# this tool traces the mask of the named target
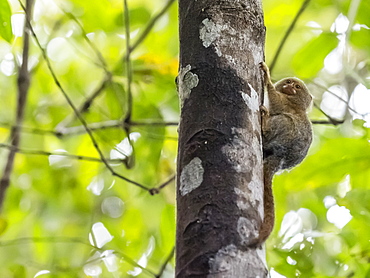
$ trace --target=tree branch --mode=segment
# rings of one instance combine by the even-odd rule
[[[132,81],[132,75],[133,75],[131,62],[130,39],[130,26],[129,11],[128,7],[127,0],[123,0],[124,8],[124,13],[123,13],[125,25],[125,30],[126,52],[125,59],[127,82],[126,86],[127,96],[127,109],[125,117],[123,122],[128,124],[131,120],[133,104],[133,100],[131,87]],[[135,150],[130,137],[130,125],[123,125],[124,129],[126,133],[128,141],[132,149],[132,153],[126,162],[126,167],[129,169],[133,167],[135,163]]]
[[[98,251],[104,251],[108,249],[93,246],[81,238],[58,237],[23,237],[25,238],[20,238],[12,240],[0,241],[0,247],[19,245],[29,243],[39,243],[37,242],[46,243],[75,243],[85,245]],[[152,271],[143,267],[128,256],[124,253],[120,251],[114,251],[113,253],[118,255],[124,260],[133,266],[141,269],[141,270],[154,277],[157,275]]]
[[[76,107],[68,95],[59,81],[52,67],[49,59],[46,53],[46,51],[41,45],[29,21],[28,23],[31,31],[37,45],[41,51],[44,59],[55,83],[63,95],[66,100],[68,104],[72,109],[76,116],[84,127],[94,147],[98,153],[102,161],[113,176],[115,176],[127,182],[135,185],[144,190],[149,191],[149,188],[139,183],[129,179],[114,171],[112,167],[105,158],[103,153],[98,144],[92,132],[89,128],[86,121],[81,115]],[[22,3],[20,3],[23,9],[25,9]]]
[[[158,194],[160,191],[161,190],[169,184],[175,180],[176,176],[177,175],[174,175],[172,176],[166,181],[160,185],[156,187],[150,189],[149,192],[152,195]]]
[[[106,73],[106,74],[103,81],[87,98],[80,106],[77,111],[81,114],[85,113],[90,107],[95,99],[96,98],[100,95],[109,84],[112,80],[112,76],[110,73]],[[56,132],[60,133],[64,133],[64,130],[68,128],[66,127],[77,117],[73,114],[68,116],[61,121],[55,128]]]
[[[163,7],[149,22],[142,32],[131,46],[128,47],[123,55],[118,61],[119,61],[115,67],[116,69],[121,68],[122,63],[126,58],[128,54],[130,55],[146,38],[156,23],[165,13],[176,0],[169,0]],[[112,76],[106,75],[97,88],[87,99],[84,103],[82,103],[79,110],[80,114],[84,114],[92,104],[96,97],[100,95],[111,81]],[[58,124],[57,129],[58,131],[62,132],[65,127],[69,125],[70,119],[67,118]],[[78,23],[80,26],[79,22]]]
[[[175,250],[175,247],[173,247],[170,253],[163,264],[162,265],[158,273],[155,277],[158,278],[160,278],[162,275],[167,265],[172,258],[173,258]]]
[[[10,136],[11,145],[18,149],[20,142],[20,134],[19,127],[23,121],[25,109],[30,83],[30,76],[28,68],[29,50],[29,32],[32,10],[34,0],[26,0],[26,6],[24,9],[26,15],[26,19],[24,28],[23,39],[23,46],[22,63],[19,69],[17,81],[18,97],[17,103],[16,120],[16,125],[12,128]],[[2,209],[6,191],[9,186],[10,182],[10,177],[14,166],[14,162],[16,151],[10,150],[0,183],[0,210]]]
[[[176,0],[168,0],[168,2],[163,7],[158,14],[153,17],[149,22],[146,27],[138,37],[135,42],[134,42],[130,48],[130,52],[133,52],[146,38],[155,24],[165,13],[175,1]]]
[[[178,122],[165,122],[157,121],[159,122],[151,121],[147,121],[143,122],[137,121],[132,121],[127,124],[122,123],[122,120],[112,120],[108,121],[92,123],[89,123],[88,126],[91,131],[108,129],[111,128],[122,128],[124,125],[137,126],[149,127],[154,126],[178,126]],[[19,132],[44,135],[47,134],[53,135],[59,137],[71,135],[77,135],[81,134],[86,133],[86,130],[82,124],[81,126],[77,126],[65,128],[61,131],[50,130],[35,128],[24,126],[18,126]],[[0,123],[0,127],[12,129],[14,126],[8,123]]]
[[[311,120],[312,124],[330,124],[336,126],[344,123],[344,120],[341,120],[335,119],[331,117],[326,113],[315,103],[314,104],[315,108],[317,108],[321,113],[325,115],[328,119],[327,121],[323,120]]]
[[[113,74],[109,70],[106,62],[102,54],[96,46],[92,42],[88,37],[86,32],[81,24],[75,16],[71,12],[62,11],[75,22],[79,27],[83,35],[83,37],[88,44],[95,53],[99,60],[101,65],[105,72],[105,76],[102,83],[92,93],[80,106],[78,110],[80,114],[85,113],[89,109],[93,102],[95,98],[99,96],[103,92],[107,85],[111,83]],[[56,130],[61,133],[65,128],[67,126],[76,118],[73,114],[71,118],[68,116],[57,125]]]
[[[49,156],[53,155],[58,156],[63,156],[72,159],[89,161],[102,163],[102,161],[100,158],[88,157],[89,156],[76,155],[65,153],[56,153],[39,150],[30,150],[22,149],[12,145],[4,144],[0,143],[0,148],[4,148],[9,150],[13,152],[29,155],[36,155]],[[106,157],[106,161],[114,163],[120,162],[124,162],[124,159],[107,159]]]
[[[311,0],[304,0],[301,7],[300,8],[292,22],[284,35],[283,39],[282,39],[274,56],[270,66],[269,65],[270,71],[271,73],[283,48],[289,36],[293,30],[299,18],[305,10],[307,7],[310,1]]]
[[[131,126],[129,127],[136,126],[178,126],[178,122],[153,122],[149,121],[145,122],[136,121],[132,121],[128,123],[123,123],[122,120],[110,120],[110,121],[91,123],[89,124],[89,128],[92,130],[98,130],[112,128],[121,128],[127,126]],[[60,134],[58,131],[58,134],[63,135],[80,134],[86,132],[83,126],[74,126],[76,127],[71,127],[65,128]]]
[[[353,108],[349,105],[349,102],[336,94],[324,86],[319,84],[315,82],[310,82],[314,85],[324,90],[337,98],[346,104],[349,110],[365,118],[366,114],[362,114],[358,112]],[[320,110],[326,115],[321,109]]]

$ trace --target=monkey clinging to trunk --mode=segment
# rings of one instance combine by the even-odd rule
[[[269,69],[265,63],[261,63],[260,66],[264,73],[264,83],[267,89],[269,103],[268,108],[261,106],[262,124],[263,155],[264,161],[264,218],[260,229],[257,245],[262,244],[270,234],[274,225],[274,203],[272,191],[272,180],[273,176],[277,171],[294,167],[302,161],[305,157],[312,141],[312,130],[311,123],[307,115],[307,109],[311,106],[312,98],[305,84],[300,79],[292,77],[283,79],[274,84],[271,81]]]

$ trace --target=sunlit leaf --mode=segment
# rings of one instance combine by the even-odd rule
[[[369,54],[370,48],[370,29],[368,29],[362,26],[358,26],[359,30],[357,31],[352,31],[351,34],[350,40],[353,45],[361,49],[366,49],[368,52]]]
[[[7,0],[0,0],[0,36],[4,39],[9,42],[11,42],[13,35],[12,36],[11,17],[11,11],[10,6]]]
[[[0,235],[2,235],[6,230],[8,226],[8,222],[5,218],[1,217],[0,218]]]
[[[370,184],[367,182],[370,172],[370,145],[367,140],[363,140],[348,138],[341,138],[327,141],[320,149],[318,152],[306,158],[302,164],[289,173],[286,173],[276,178],[279,180],[284,178],[286,186],[292,190],[296,190],[304,188],[314,188],[340,182],[347,174],[351,175],[351,180],[354,186],[359,186],[369,188]]]
[[[168,250],[172,250],[170,249],[174,246],[175,238],[175,233],[174,235],[175,227],[175,210],[174,206],[170,205],[167,205],[163,210],[161,216],[160,231],[161,229],[161,237],[163,241],[162,248],[167,251]]]
[[[317,74],[319,70],[323,69],[324,63],[324,59],[338,44],[338,40],[336,34],[332,33],[324,32],[304,46],[303,48],[296,53],[293,59],[293,66],[298,76],[302,78],[311,78]]]
[[[370,9],[370,2],[368,1],[360,1],[360,6],[359,6],[357,15],[356,22],[360,24],[364,24],[370,27],[370,21],[369,12],[368,12]]]
[[[130,23],[130,28],[134,29],[138,27],[139,26],[143,26],[143,24],[147,24],[148,20],[149,20],[151,15],[149,10],[147,9],[149,8],[144,6],[140,6],[135,8],[130,9],[129,13]],[[121,12],[121,14],[117,15],[116,22],[117,26],[118,25],[124,26],[124,16]]]

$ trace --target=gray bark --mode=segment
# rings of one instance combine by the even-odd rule
[[[180,36],[180,68],[177,80],[181,106],[181,120],[179,130],[179,140],[177,182],[177,226],[176,249],[176,277],[267,277],[264,250],[253,246],[263,219],[263,180],[262,147],[259,106],[263,89],[262,75],[258,64],[264,60],[264,47],[265,33],[261,0],[179,0]]]

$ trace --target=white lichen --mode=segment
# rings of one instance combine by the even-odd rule
[[[230,244],[226,246],[219,249],[215,256],[210,258],[208,262],[209,266],[209,275],[206,277],[215,277],[215,275],[218,277],[236,277],[235,274],[239,274],[245,272],[247,266],[251,272],[248,277],[261,277],[257,275],[260,273],[260,267],[261,263],[266,266],[266,259],[259,255],[263,254],[263,251],[256,251],[260,248],[255,249],[239,250],[234,244]],[[225,274],[220,276],[220,273]],[[254,270],[253,265],[255,268]]]
[[[239,209],[244,210],[249,210],[251,206],[256,207],[261,218],[263,217],[263,203],[261,199],[263,187],[262,180],[262,147],[260,139],[254,134],[246,133],[244,129],[233,127],[231,131],[233,136],[228,143],[225,144],[221,149],[227,160],[235,172],[240,173],[250,173],[251,175],[250,181],[245,184],[246,187],[244,192],[239,188],[235,187],[234,190],[237,196],[236,202]],[[258,156],[257,153],[261,153],[261,156]],[[257,115],[259,113],[253,113]]]
[[[204,169],[202,166],[202,162],[200,158],[196,157],[195,157],[184,167],[181,173],[180,178],[180,187],[179,187],[181,195],[183,196],[189,193],[195,189],[200,186],[203,180]]]
[[[239,209],[242,210],[246,210],[246,211],[250,209],[250,206],[248,201],[250,198],[248,194],[239,188],[235,187],[234,186],[234,190],[238,198],[237,197],[236,203]]]
[[[253,236],[258,233],[258,229],[257,231],[256,228],[257,225],[247,218],[243,217],[240,217],[238,220],[237,227],[237,231],[239,235],[241,243],[244,244],[248,243]]]
[[[250,96],[247,94],[243,92],[241,92],[243,100],[244,100],[247,105],[252,111],[254,113],[258,111],[259,109],[259,101],[258,94],[254,88],[248,83],[248,85],[251,91]]]
[[[228,161],[232,166],[234,170],[238,173],[243,173],[248,172],[249,168],[246,160],[248,151],[243,137],[239,137],[236,133],[230,142],[225,144],[221,149],[223,154],[224,154]]]
[[[202,21],[202,24],[199,33],[200,33],[199,37],[202,41],[204,47],[208,48],[221,34],[222,26],[214,23],[213,21],[207,18]]]
[[[216,46],[215,49],[216,54],[220,57],[222,56],[222,53],[220,49]]]
[[[214,258],[210,258],[209,263],[210,269],[210,273],[214,273],[228,271],[230,268],[232,263],[232,259],[236,257],[238,252],[238,251],[237,247],[233,244],[231,244],[227,246],[220,249],[217,253]]]
[[[250,96],[244,92],[240,92],[244,101],[248,107],[251,111],[251,122],[253,126],[253,130],[256,131],[260,131],[259,118],[258,120],[259,115],[258,110],[259,112],[260,106],[259,98],[258,94],[254,88],[248,83],[248,85],[250,89]]]
[[[191,65],[187,65],[187,66],[180,69],[178,76],[178,90],[181,104],[181,108],[182,107],[185,100],[186,99],[190,96],[191,90],[197,86],[199,82],[199,80],[198,76],[190,71],[191,69]]]
[[[227,158],[229,162],[237,173],[245,173],[251,171],[250,167],[258,167],[258,165],[252,165],[248,162],[251,158],[255,156],[256,152],[255,151],[259,149],[262,154],[262,147],[258,139],[255,135],[250,134],[246,134],[244,128],[240,128],[232,127],[232,133],[233,137],[232,137],[230,142],[226,143],[221,149],[223,153]]]

